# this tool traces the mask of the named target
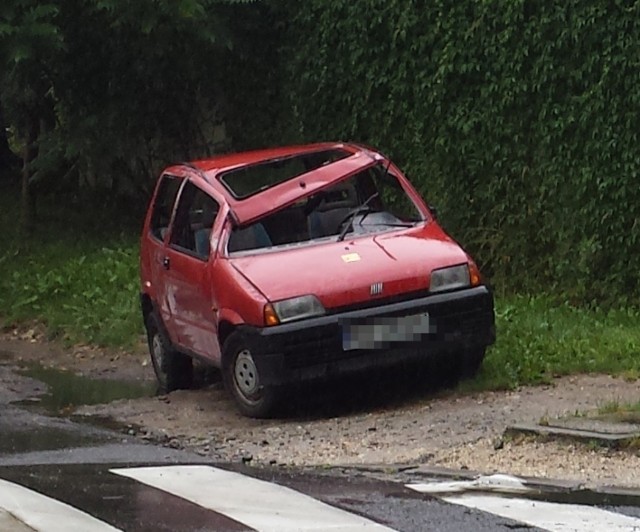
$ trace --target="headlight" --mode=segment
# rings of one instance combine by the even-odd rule
[[[291,321],[325,314],[325,309],[318,299],[312,295],[305,295],[276,302],[265,305],[264,312],[265,321],[266,325],[276,325],[280,323],[285,323]]]
[[[431,275],[430,292],[437,292],[468,287],[470,286],[470,281],[469,268],[467,264],[434,270]]]

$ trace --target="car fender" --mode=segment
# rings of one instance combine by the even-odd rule
[[[244,325],[245,322],[238,312],[232,309],[228,308],[223,308],[218,310],[217,316],[218,318],[218,323],[227,322],[234,326]]]

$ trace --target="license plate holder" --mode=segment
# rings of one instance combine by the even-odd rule
[[[429,312],[422,312],[403,316],[379,317],[365,319],[345,320],[341,321],[342,335],[342,347],[344,351],[360,349],[383,349],[399,343],[420,341],[423,336],[435,332]]]

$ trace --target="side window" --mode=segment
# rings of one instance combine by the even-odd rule
[[[190,182],[187,182],[180,197],[171,236],[170,245],[192,253],[201,258],[206,260],[210,252],[210,233],[219,209],[219,205],[216,201]]]
[[[182,180],[172,176],[164,175],[161,179],[153,208],[151,223],[151,233],[158,239],[163,240],[169,225],[177,193],[181,184]]]

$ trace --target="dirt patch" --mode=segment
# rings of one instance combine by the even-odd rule
[[[21,364],[36,363],[42,366],[71,371],[77,374],[92,378],[96,378],[141,381],[153,379],[153,373],[150,369],[146,346],[141,339],[137,348],[133,351],[110,350],[88,345],[77,345],[68,347],[52,342],[46,342],[44,330],[37,326],[23,329],[13,328],[0,332],[0,361],[11,361]]]
[[[285,420],[254,420],[239,416],[220,382],[213,381],[207,388],[175,392],[165,396],[116,401],[106,405],[85,406],[76,410],[80,415],[108,416],[129,427],[135,426],[139,437],[163,442],[168,446],[189,448],[222,461],[241,461],[259,464],[309,466],[356,464],[425,464],[492,472],[500,472],[583,480],[586,484],[603,483],[640,487],[636,472],[640,469],[639,454],[614,452],[558,443],[501,442],[500,437],[507,425],[591,410],[611,401],[636,402],[640,397],[638,383],[603,375],[564,377],[547,386],[527,387],[511,392],[488,392],[469,394],[428,390],[407,391],[409,378],[399,374],[384,380],[350,382],[348,388],[341,383],[331,388],[310,388],[290,398],[300,406]],[[0,350],[18,360],[36,359],[55,367],[66,367],[87,375],[125,379],[151,379],[153,375],[145,353],[105,354],[99,350],[64,350],[44,343],[4,339],[0,340]]]

